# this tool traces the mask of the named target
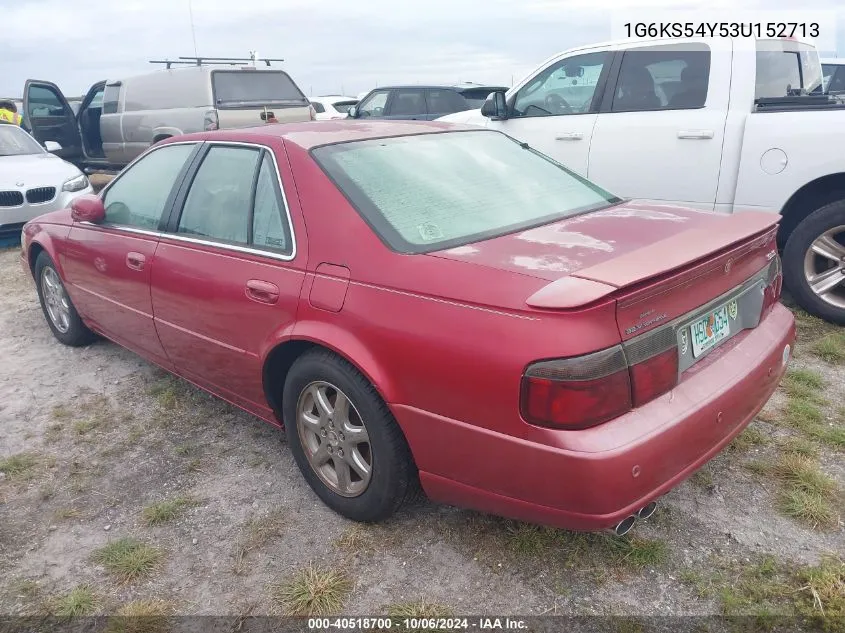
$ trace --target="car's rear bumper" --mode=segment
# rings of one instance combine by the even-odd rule
[[[778,303],[756,329],[745,332],[724,344],[709,361],[689,369],[682,383],[671,392],[623,416],[592,429],[559,432],[557,445],[542,444],[503,434],[398,404],[391,407],[409,440],[424,489],[432,500],[510,517],[572,529],[595,530],[610,527],[679,484],[707,462],[744,429],[769,399],[786,369],[783,352],[794,343],[795,327],[791,312]],[[580,436],[572,442],[574,432]]]

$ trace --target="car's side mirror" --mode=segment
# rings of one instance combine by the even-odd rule
[[[47,140],[49,141],[45,141],[44,146],[47,152],[54,153],[60,151],[62,148],[61,144],[55,141]]]
[[[357,106],[353,105],[349,109],[347,113],[349,118],[353,119],[358,118],[358,111]]]
[[[508,118],[506,97],[504,91],[495,91],[490,93],[481,108],[481,114],[493,120],[503,120]]]
[[[105,209],[103,201],[98,196],[87,194],[74,199],[71,204],[71,216],[74,221],[81,222],[88,222],[96,224],[102,222],[105,218]]]

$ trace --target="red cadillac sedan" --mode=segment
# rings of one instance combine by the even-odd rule
[[[81,346],[99,334],[284,430],[306,482],[330,508],[356,521],[376,521],[390,516],[419,483],[432,500],[579,531],[612,528],[620,534],[654,510],[654,501],[701,467],[744,429],[771,395],[786,368],[795,334],[793,315],[778,302],[782,279],[775,241],[777,215],[761,213],[722,215],[621,200],[503,133],[438,123],[333,121],[197,134],[160,142],[124,170],[96,197],[79,198],[70,209],[43,215],[25,226],[21,262],[33,276],[47,323],[60,343]]]

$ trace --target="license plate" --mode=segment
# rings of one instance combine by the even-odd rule
[[[690,331],[692,347],[693,357],[697,357],[714,346],[720,341],[730,336],[730,327],[727,306],[723,306],[706,315],[690,326]]]

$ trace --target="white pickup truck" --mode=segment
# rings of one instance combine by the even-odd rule
[[[792,40],[666,39],[607,43],[573,49],[550,58],[506,93],[492,93],[481,109],[450,115],[439,120],[481,125],[504,132],[555,159],[617,195],[726,213],[748,209],[768,210],[783,215],[778,239],[783,252],[785,282],[798,303],[807,311],[831,321],[845,325],[845,153],[834,137],[845,136],[845,108],[823,93],[821,64],[813,46]]]

